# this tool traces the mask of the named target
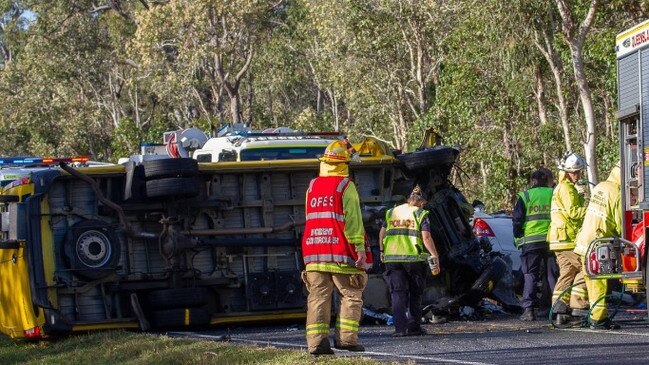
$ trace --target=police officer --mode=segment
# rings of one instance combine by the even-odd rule
[[[550,250],[555,252],[559,266],[559,277],[554,288],[552,299],[553,307],[553,314],[559,315],[555,318],[556,324],[563,324],[565,315],[583,316],[589,307],[587,293],[578,256],[573,252],[576,236],[581,226],[586,211],[584,198],[574,186],[580,178],[581,172],[586,166],[585,160],[575,153],[567,153],[559,164],[559,182],[552,195],[551,220],[547,238],[550,245]],[[571,286],[573,287],[561,297],[562,293]]]
[[[329,144],[321,158],[319,177],[312,180],[306,194],[306,220],[302,243],[302,250],[305,267],[302,277],[308,291],[307,308],[306,337],[309,353],[313,355],[326,355],[333,354],[328,337],[331,314],[333,289],[337,289],[340,295],[340,311],[336,323],[334,348],[352,351],[364,351],[364,347],[358,343],[358,332],[362,309],[362,294],[367,282],[367,275],[364,271],[366,257],[364,233],[358,192],[353,182],[348,179],[350,154],[345,141],[335,141]]]
[[[538,170],[532,173],[530,177],[531,187],[523,192],[519,193],[513,214],[513,231],[517,247],[521,250],[521,267],[524,277],[524,284],[522,305],[524,310],[520,320],[532,321],[536,319],[539,308],[539,285],[544,278],[542,276],[548,255],[548,246],[546,237],[550,221],[550,206],[552,195],[552,188],[547,186],[547,176],[542,172]]]
[[[607,279],[591,280],[585,274],[585,255],[589,245],[594,239],[605,237],[620,237],[622,232],[621,178],[621,172],[619,162],[612,170],[607,180],[600,183],[593,189],[581,229],[577,235],[574,252],[579,255],[582,262],[582,274],[584,275],[591,307],[590,317],[591,329],[618,329],[619,325],[611,321],[608,315],[606,305]]]
[[[387,211],[385,222],[379,233],[379,241],[381,252],[381,258],[385,265],[384,278],[390,289],[394,324],[395,328],[394,337],[423,335],[427,333],[421,328],[422,310],[421,306],[428,266],[425,261],[429,253],[439,272],[439,265],[438,254],[430,230],[429,212],[423,208],[426,202],[420,187],[416,186],[405,203]]]

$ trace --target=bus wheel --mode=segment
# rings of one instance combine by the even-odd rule
[[[189,198],[197,196],[200,191],[200,183],[197,178],[187,177],[176,177],[172,178],[168,178],[146,181],[146,194],[148,198],[162,198],[166,197]]]
[[[66,241],[64,247],[64,255],[70,268],[77,275],[84,278],[92,280],[101,278],[106,276],[115,271],[120,255],[120,242],[113,230],[104,222],[97,220],[86,220],[78,223],[71,227]]]
[[[200,175],[197,161],[190,158],[179,158],[177,159],[165,159],[144,161],[142,164],[144,171],[144,175],[147,180],[149,180],[172,177],[191,177]]]

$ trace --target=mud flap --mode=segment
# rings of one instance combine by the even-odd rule
[[[72,326],[68,320],[64,318],[58,310],[43,308],[45,318],[45,322],[42,327],[43,331],[47,337],[51,337],[66,336],[70,334],[72,330]]]
[[[143,310],[139,302],[139,299],[136,293],[131,293],[130,298],[131,307],[135,315],[138,320],[141,330],[146,332],[151,329],[150,323],[146,318]]]

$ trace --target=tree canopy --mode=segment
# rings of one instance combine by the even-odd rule
[[[471,198],[481,199],[494,209],[509,208],[531,171],[541,166],[553,167],[568,149],[591,158],[591,181],[606,173],[617,158],[615,46],[615,35],[649,16],[649,0],[529,0],[514,2],[495,0],[233,0],[225,2],[214,0],[0,0],[0,131],[5,138],[0,155],[57,155],[88,154],[94,159],[111,161],[137,151],[141,142],[159,142],[163,131],[194,126],[210,132],[225,123],[246,122],[259,129],[283,126],[308,130],[337,129],[357,140],[362,135],[373,135],[404,151],[415,149],[427,128],[434,127],[444,138],[446,144],[461,146],[462,152],[454,182]]]

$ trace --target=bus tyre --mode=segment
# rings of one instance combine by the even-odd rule
[[[153,309],[164,309],[187,308],[200,307],[208,304],[208,292],[206,288],[177,288],[175,289],[166,289],[153,291],[149,293],[148,298],[149,306]]]
[[[174,309],[153,311],[152,318],[153,325],[158,328],[170,328],[193,327],[204,327],[209,325],[211,317],[208,310],[204,308],[181,308],[179,309]]]
[[[148,198],[165,197],[169,197],[188,198],[197,196],[200,191],[200,187],[199,180],[194,177],[175,177],[171,178],[167,178],[155,180],[146,181],[146,194]]]
[[[165,159],[144,161],[142,164],[144,171],[145,179],[149,180],[172,177],[191,177],[200,175],[197,161],[190,158],[174,158],[172,159]]]
[[[72,226],[68,232],[68,237],[64,245],[64,256],[70,268],[77,276],[92,280],[102,278],[114,272],[117,266],[120,256],[121,249],[120,242],[115,233],[108,224],[98,220],[84,220]]]
[[[455,148],[447,146],[435,146],[435,147],[413,152],[400,154],[395,157],[409,170],[415,170],[426,169],[437,166],[449,166],[454,163],[459,153],[459,150]]]

